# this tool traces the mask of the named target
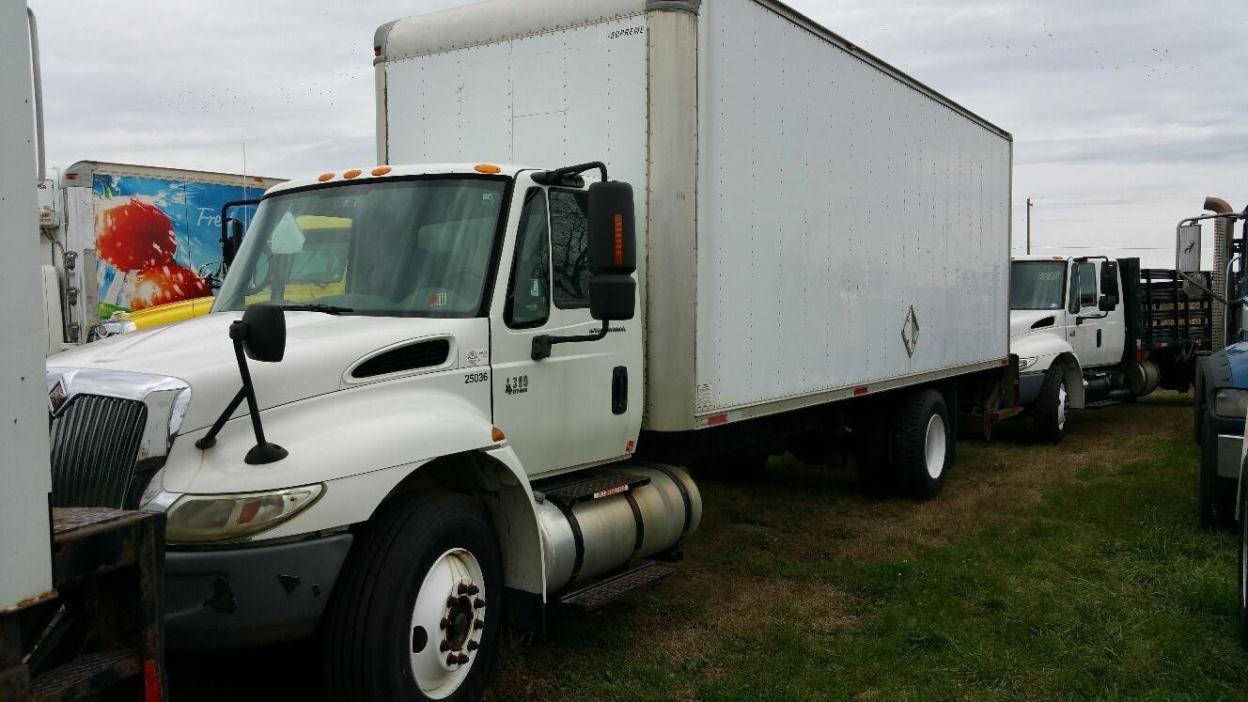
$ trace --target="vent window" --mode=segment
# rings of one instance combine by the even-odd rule
[[[450,341],[444,338],[412,344],[385,352],[366,361],[353,370],[352,378],[367,378],[421,368],[439,366],[446,362],[449,356]]]

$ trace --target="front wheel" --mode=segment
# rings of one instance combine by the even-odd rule
[[[913,496],[922,500],[933,499],[941,492],[946,475],[954,460],[954,438],[946,404],[942,395],[933,389],[923,389],[906,396],[899,406],[890,431],[890,452],[893,466]]]
[[[1239,531],[1239,570],[1238,593],[1238,623],[1241,645],[1248,651],[1248,491],[1240,490],[1239,501],[1240,526]]]
[[[1208,529],[1227,529],[1233,524],[1237,484],[1235,480],[1218,476],[1218,439],[1213,418],[1205,416],[1201,424],[1202,440],[1200,444],[1200,462],[1198,478],[1198,518],[1200,527]]]
[[[1069,396],[1064,373],[1060,365],[1055,364],[1047,370],[1032,412],[1036,438],[1043,443],[1059,443],[1064,435],[1067,417]]]
[[[323,634],[327,698],[347,700],[479,700],[498,647],[501,595],[501,556],[486,511],[467,496],[445,492],[429,492],[399,499],[379,512],[358,541],[347,564],[346,577],[334,591]]]

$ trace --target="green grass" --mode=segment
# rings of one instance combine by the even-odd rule
[[[845,471],[832,472],[774,458],[766,476],[750,485],[702,480],[707,515],[678,573],[662,585],[593,616],[555,615],[545,638],[531,641],[512,635],[505,644],[492,689],[495,699],[916,700],[1177,700],[1248,699],[1248,657],[1235,640],[1235,545],[1232,535],[1196,531],[1194,505],[1196,451],[1188,429],[1190,410],[1174,395],[1164,395],[1155,401],[1075,414],[1067,441],[1059,447],[1033,447],[1020,442],[1024,428],[1014,427],[1004,442],[965,442],[944,496],[927,505],[859,494]]]

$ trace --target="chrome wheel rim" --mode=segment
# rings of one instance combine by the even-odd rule
[[[943,472],[944,464],[947,452],[947,435],[944,423],[939,414],[933,414],[929,419],[926,430],[925,439],[925,459],[927,472],[932,479],[938,479]]]
[[[1057,426],[1059,431],[1063,430],[1066,422],[1067,406],[1067,399],[1068,397],[1066,387],[1064,382],[1059,384],[1057,403]]]
[[[476,660],[482,638],[486,616],[485,585],[481,568],[476,558],[467,549],[455,548],[447,551],[437,558],[426,573],[414,603],[410,621],[410,665],[414,680],[423,694],[432,699],[442,699],[454,693],[464,681]]]

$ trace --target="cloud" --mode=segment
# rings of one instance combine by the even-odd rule
[[[1169,245],[1174,221],[1196,212],[1205,194],[1219,195],[1242,207],[1248,197],[1242,165],[1248,155],[1248,128],[1242,127],[1248,92],[1238,70],[1248,64],[1248,43],[1242,39],[1241,0],[790,0],[796,9],[1013,133],[1015,140],[1015,242],[1022,247],[1025,197],[1035,197],[1033,239],[1039,243],[1145,247],[1160,251]],[[240,0],[84,3],[29,0],[41,19],[50,162],[63,166],[80,159],[119,160],[198,169],[241,171],[245,144],[249,172],[283,177],[375,161],[372,32],[385,21],[459,4],[462,0],[329,2]],[[1048,200],[1089,203],[1084,207],[1045,212]]]

